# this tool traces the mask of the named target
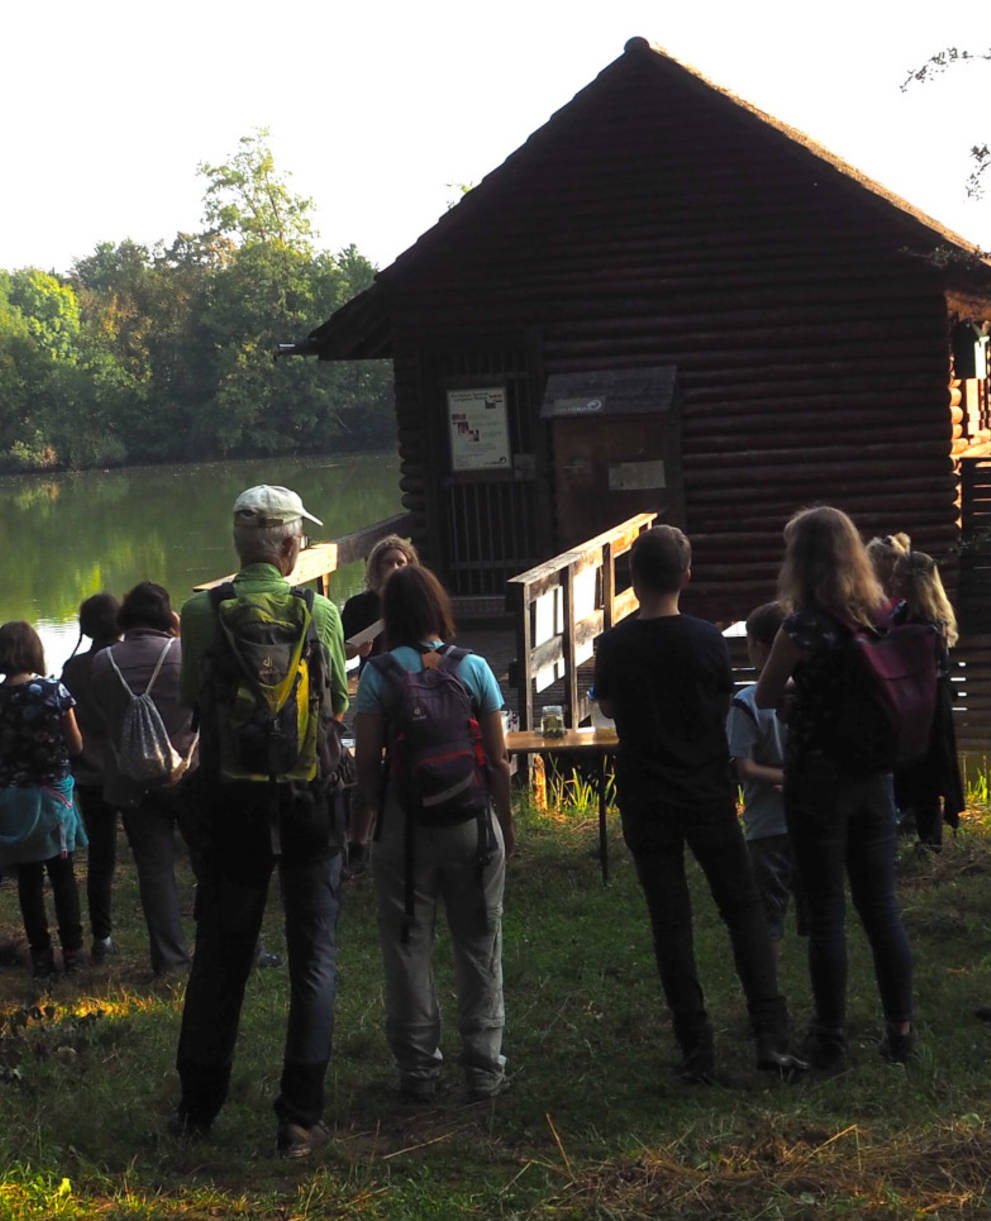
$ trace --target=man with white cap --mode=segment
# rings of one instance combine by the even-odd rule
[[[330,1054],[336,977],[336,950],[341,860],[331,798],[317,795],[319,786],[288,782],[273,784],[230,778],[221,769],[209,730],[210,685],[220,634],[217,599],[205,591],[192,595],[181,611],[183,653],[180,685],[183,702],[201,711],[201,766],[198,772],[202,864],[196,903],[197,934],[194,961],[187,988],[177,1060],[182,1092],[173,1125],[176,1134],[205,1136],[227,1095],[242,1002],[263,915],[271,872],[278,864],[283,898],[291,996],[280,1092],[276,1102],[278,1152],[292,1158],[308,1157],[328,1140],[322,1122],[325,1074]],[[285,596],[303,541],[303,521],[323,524],[305,509],[298,494],[285,487],[262,485],[245,490],[234,503],[234,542],[241,564],[223,607],[270,595]],[[342,629],[338,609],[324,596],[307,594],[310,618],[329,672],[328,699],[337,718],[348,705]]]

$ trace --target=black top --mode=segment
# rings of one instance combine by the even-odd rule
[[[346,641],[374,623],[381,617],[381,604],[379,594],[373,590],[368,590],[347,599],[341,612],[341,617],[344,639]],[[372,643],[371,656],[382,651],[384,633],[378,636]],[[366,658],[362,657],[359,669],[364,669]]]
[[[733,799],[734,790],[726,734],[726,719],[732,687],[732,676],[727,646],[719,630],[708,621],[681,614],[659,618],[627,620],[603,635],[596,655],[595,692],[598,699],[611,701],[620,742],[621,783],[648,783],[662,801],[683,804]]]

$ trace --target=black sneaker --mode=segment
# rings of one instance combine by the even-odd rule
[[[321,1122],[309,1127],[284,1120],[279,1124],[277,1132],[277,1149],[280,1156],[290,1159],[304,1159],[311,1156],[327,1144],[330,1135],[327,1129]]]
[[[908,1031],[901,1034],[888,1028],[879,1046],[879,1051],[882,1057],[891,1063],[906,1064],[910,1059],[914,1050],[915,1042],[915,1035],[914,1028],[910,1027]]]
[[[404,1076],[400,1079],[399,1090],[400,1099],[405,1102],[417,1104],[428,1104],[434,1101],[437,1095],[438,1083],[436,1077],[426,1077]]]
[[[63,950],[63,963],[65,975],[71,977],[80,975],[85,971],[87,964],[86,956],[82,946],[74,950]]]
[[[192,1115],[180,1107],[168,1122],[167,1129],[170,1135],[179,1138],[191,1140],[197,1140],[205,1138],[209,1134],[212,1124],[212,1119],[206,1119]]]
[[[48,950],[39,954],[32,953],[32,975],[35,980],[47,980],[57,976],[57,969],[52,950]]]
[[[847,1044],[845,1032],[841,1029],[826,1028],[813,1021],[802,1045],[802,1055],[813,1069],[826,1073],[840,1073],[847,1067]]]
[[[714,1032],[708,1021],[691,1039],[686,1037],[681,1043],[681,1058],[676,1067],[676,1074],[683,1083],[693,1085],[712,1085],[715,1080]]]
[[[91,951],[91,960],[94,965],[104,965],[109,958],[118,953],[118,947],[109,935],[108,936],[104,938],[95,938],[92,944]]]

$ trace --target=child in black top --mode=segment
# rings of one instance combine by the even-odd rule
[[[615,775],[624,836],[633,856],[651,917],[656,962],[682,1054],[680,1074],[686,1081],[709,1082],[714,1072],[713,1034],[694,960],[691,908],[684,868],[684,846],[687,842],[705,872],[712,894],[728,929],[756,1040],[758,1068],[790,1073],[805,1066],[786,1053],[787,1011],[777,985],[775,964],[763,912],[736,811],[736,789],[730,766],[725,727],[732,682],[726,643],[713,624],[679,613],[679,593],[690,578],[691,545],[681,530],[662,525],[639,536],[631,553],[633,585],[641,612],[603,635],[596,656],[595,689],[604,713],[615,718],[620,744]]]

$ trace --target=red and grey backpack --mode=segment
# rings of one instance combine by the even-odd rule
[[[472,695],[455,671],[470,650],[447,645],[435,649],[422,646],[423,669],[408,672],[390,652],[370,657],[368,663],[380,673],[389,691],[385,700],[387,729],[387,780],[391,780],[406,821],[406,932],[413,919],[413,846],[415,826],[453,826],[474,819],[478,826],[479,869],[488,863],[494,845],[490,829],[488,769]]]

